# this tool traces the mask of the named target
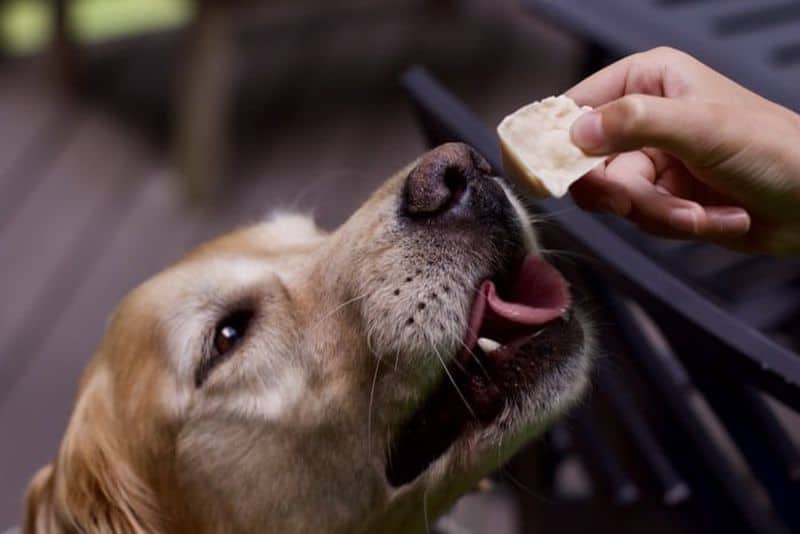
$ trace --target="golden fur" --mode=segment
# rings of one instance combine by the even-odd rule
[[[390,488],[384,477],[386,445],[399,425],[444,375],[437,357],[450,362],[458,347],[476,282],[488,274],[493,260],[492,248],[471,237],[410,236],[396,218],[406,169],[391,179],[334,234],[323,233],[304,217],[284,215],[209,242],[131,292],[115,310],[104,337],[81,382],[72,416],[55,461],[35,474],[27,494],[24,533],[285,532],[425,532],[425,521],[434,518],[578,395],[584,384],[588,357],[580,353],[532,394],[527,410],[504,414],[501,423],[464,436],[412,483]],[[256,310],[247,336],[233,356],[213,370],[202,387],[195,387],[194,373],[215,323],[224,311],[245,302]],[[455,286],[419,312],[418,295],[434,292],[444,278]],[[411,326],[406,318],[412,313],[418,320]]]

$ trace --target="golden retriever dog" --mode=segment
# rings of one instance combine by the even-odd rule
[[[35,474],[28,491],[24,524],[25,533],[418,533],[578,397],[588,380],[590,332],[579,311],[571,307],[569,287],[558,271],[543,260],[528,214],[507,186],[472,148],[453,142],[434,149],[391,178],[337,231],[325,234],[304,216],[284,215],[211,241],[132,291],[115,310],[100,345],[83,376],[72,417],[55,461]]]

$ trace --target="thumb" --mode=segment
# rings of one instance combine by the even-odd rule
[[[718,104],[692,100],[676,99],[637,94],[617,99],[579,117],[572,126],[571,131],[573,142],[588,154],[607,154],[635,150],[645,147],[659,148],[671,153],[685,162],[701,166],[710,166],[725,159],[735,153],[744,141],[742,134],[736,139],[736,130],[729,127],[730,115],[725,108]]]

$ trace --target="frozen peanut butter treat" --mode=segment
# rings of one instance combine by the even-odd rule
[[[505,118],[498,127],[504,169],[508,176],[533,195],[541,197],[549,196],[560,197],[566,194],[571,184],[603,161],[605,157],[588,156],[571,141],[570,128],[576,119],[591,108],[587,106],[580,107],[569,97],[562,95],[549,97],[525,106]]]

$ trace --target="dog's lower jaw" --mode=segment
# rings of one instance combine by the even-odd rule
[[[387,502],[367,519],[359,533],[370,534],[379,532],[383,534],[426,534],[438,518],[452,507],[458,499],[475,488],[480,480],[507,461],[522,445],[542,432],[548,423],[543,421],[538,424],[532,424],[510,437],[501,438],[502,432],[496,427],[485,429],[477,435],[469,436],[455,444],[417,479],[410,484],[390,490]]]
[[[589,321],[581,310],[574,310],[574,319],[580,328],[580,339],[574,352],[543,377],[539,383],[508,404],[494,421],[481,428],[471,428],[456,440],[442,456],[437,459],[409,484],[389,489],[385,504],[368,517],[359,533],[413,534],[428,532],[430,526],[462,496],[472,490],[480,480],[505,463],[528,442],[540,435],[569,408],[579,401],[587,387],[594,337]]]

